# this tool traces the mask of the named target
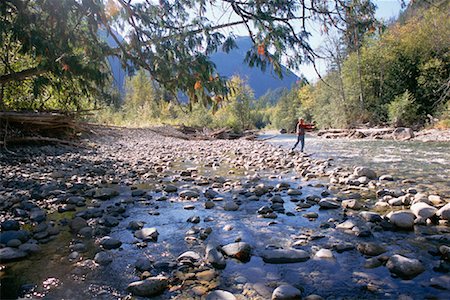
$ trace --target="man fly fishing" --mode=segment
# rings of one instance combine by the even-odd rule
[[[297,141],[291,150],[292,151],[296,148],[299,142],[301,142],[301,151],[302,153],[304,149],[305,139],[305,134],[306,130],[315,128],[313,124],[308,124],[304,123],[304,119],[303,118],[299,118],[296,128],[297,137]]]

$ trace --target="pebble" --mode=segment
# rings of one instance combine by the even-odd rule
[[[248,243],[242,242],[236,242],[238,243],[234,243],[228,244],[222,247],[222,250],[227,256],[235,258],[243,262],[246,262],[250,260],[251,254],[251,247]]]
[[[290,263],[303,262],[309,260],[310,256],[307,252],[303,250],[293,249],[275,249],[273,250],[264,250],[261,255],[264,262],[268,263],[279,264]]]
[[[159,234],[156,228],[144,228],[137,230],[134,232],[134,236],[139,239],[143,240],[144,242],[151,241],[156,242],[158,238]]]
[[[216,290],[211,292],[206,296],[205,300],[237,300],[237,298],[231,293],[227,291],[221,290]]]
[[[122,242],[116,239],[112,238],[108,236],[104,236],[100,241],[100,245],[106,250],[115,249],[119,248],[122,244]]]

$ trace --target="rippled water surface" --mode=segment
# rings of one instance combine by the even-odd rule
[[[407,141],[375,140],[323,139],[311,136],[306,136],[305,153],[310,154],[312,158],[334,159],[337,166],[357,166],[359,165],[368,166],[375,169],[378,174],[390,174],[402,179],[416,179],[419,183],[435,185],[439,188],[450,188],[450,142],[429,142]],[[267,142],[287,148],[291,147],[295,144],[296,136],[287,134],[285,135],[278,135],[267,140]],[[266,138],[271,136],[263,136],[260,138]]]

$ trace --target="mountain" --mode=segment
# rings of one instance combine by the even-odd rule
[[[247,52],[252,46],[252,40],[248,37],[237,37],[236,40],[237,47],[228,53],[221,51],[211,55],[211,60],[215,63],[218,73],[224,76],[230,77],[234,75],[238,75],[244,79],[246,79],[250,87],[254,90],[255,98],[258,98],[265,94],[270,90],[275,90],[283,87],[290,89],[300,78],[286,68],[283,67],[283,79],[281,79],[273,72],[271,72],[268,67],[265,73],[258,68],[250,68],[244,61]]]
[[[256,100],[268,92],[278,90],[282,88],[290,89],[300,78],[286,68],[283,68],[283,79],[281,79],[274,73],[267,69],[265,73],[258,68],[250,68],[244,61],[247,52],[252,46],[252,40],[248,37],[238,37],[236,40],[237,47],[228,53],[221,51],[217,52],[211,56],[211,60],[215,63],[218,73],[223,76],[230,77],[234,75],[238,75],[242,78],[246,80],[250,87],[254,90]],[[114,57],[109,57],[108,59],[113,75],[115,85],[123,96],[125,80],[127,73],[123,68],[119,60]],[[118,46],[113,38],[105,32],[100,32],[109,45],[113,47]]]

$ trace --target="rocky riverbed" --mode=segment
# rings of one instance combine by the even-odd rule
[[[80,148],[64,146],[33,146],[11,149],[14,153],[0,152],[0,203],[1,207],[0,268],[2,299],[22,297],[29,298],[111,299],[137,297],[157,297],[161,299],[406,299],[428,298],[447,299],[450,287],[449,265],[450,253],[450,196],[447,190],[436,190],[431,186],[362,166],[354,168],[335,166],[332,160],[319,160],[258,141],[189,141],[161,136],[147,129],[116,129],[102,131],[99,135],[83,142]]]

